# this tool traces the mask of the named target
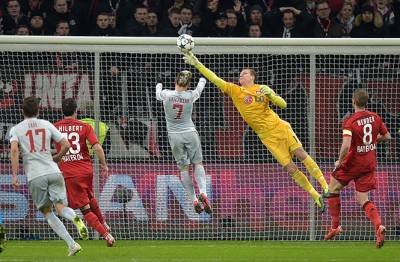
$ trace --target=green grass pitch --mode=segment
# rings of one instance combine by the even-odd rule
[[[98,262],[103,261],[160,262],[228,262],[241,261],[245,262],[258,261],[300,261],[337,262],[341,261],[352,262],[358,261],[363,262],[400,261],[400,243],[396,241],[386,242],[382,249],[376,249],[373,242],[352,242],[346,241],[326,242],[298,241],[294,242],[274,241],[176,241],[169,240],[159,241],[118,241],[116,247],[106,248],[104,241],[91,240],[79,242],[84,250],[73,257],[66,257],[67,250],[63,241],[8,241],[5,249],[0,255],[0,262],[13,261],[17,262],[34,261],[40,262],[51,261],[94,261]]]

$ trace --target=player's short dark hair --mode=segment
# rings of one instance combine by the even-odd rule
[[[188,87],[190,83],[192,75],[193,74],[189,71],[185,70],[178,73],[176,79],[176,83],[180,86],[184,87]]]
[[[31,96],[26,98],[23,100],[22,111],[23,109],[23,114],[27,117],[32,117],[37,116],[39,111],[39,107],[40,99],[37,98],[33,96]]]
[[[369,96],[368,93],[365,89],[361,88],[357,89],[356,89],[353,94],[353,98],[356,105],[361,108],[365,108],[367,104]]]
[[[77,108],[77,104],[75,100],[76,99],[71,98],[67,98],[62,101],[62,107],[63,115],[66,116],[71,116],[76,112]]]

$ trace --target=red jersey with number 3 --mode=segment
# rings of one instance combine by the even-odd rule
[[[93,145],[99,142],[98,141],[93,129],[90,125],[76,119],[64,119],[59,121],[54,124],[57,129],[66,137],[71,145],[71,147],[64,157],[62,159],[59,164],[59,166],[65,178],[92,174],[93,172],[92,162],[86,142],[87,140]],[[56,144],[57,152],[60,150],[60,146]]]
[[[375,170],[376,166],[376,146],[378,134],[385,135],[388,131],[384,123],[378,114],[366,110],[355,113],[346,119],[343,124],[343,136],[351,136],[351,146],[349,152],[342,163],[342,167],[345,171],[353,173],[367,173]]]

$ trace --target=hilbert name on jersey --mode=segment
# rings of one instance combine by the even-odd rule
[[[84,126],[78,125],[76,126],[72,125],[70,126],[59,126],[58,128],[60,132],[75,132],[82,131],[83,127]]]

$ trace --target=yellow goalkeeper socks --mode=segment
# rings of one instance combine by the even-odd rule
[[[302,161],[307,170],[310,174],[310,175],[316,179],[321,186],[324,192],[328,191],[328,185],[324,177],[322,172],[319,167],[313,159],[309,156],[307,156],[307,158],[303,161]]]
[[[311,197],[315,200],[313,201],[318,201],[320,195],[313,187],[305,175],[299,170],[298,170],[292,174],[291,175],[292,178],[296,183],[298,185],[311,195]]]

